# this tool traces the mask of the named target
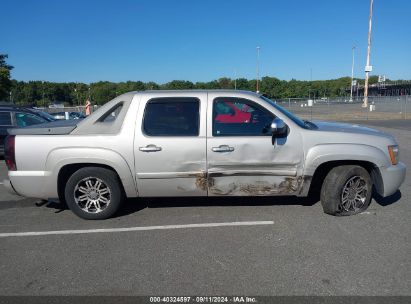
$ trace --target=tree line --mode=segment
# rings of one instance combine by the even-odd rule
[[[88,97],[93,104],[101,105],[123,93],[131,91],[157,90],[206,89],[232,89],[256,91],[256,79],[249,80],[244,78],[232,79],[224,77],[217,80],[206,82],[194,82],[183,80],[176,80],[163,84],[158,84],[154,82],[130,81],[117,83],[106,81],[101,81],[88,84],[77,82],[60,83],[45,81],[21,81],[10,79],[10,71],[14,68],[6,63],[7,55],[0,54],[0,101],[10,101],[16,104],[29,104],[39,106],[46,106],[58,102],[68,105],[83,105]],[[351,83],[351,77],[345,77],[329,80],[302,81],[293,79],[288,81],[266,76],[261,79],[259,87],[261,93],[272,99],[329,97],[346,96]],[[379,79],[376,75],[370,78],[370,84],[376,83]],[[357,80],[361,84],[365,83],[363,79]]]
[[[44,81],[23,81],[11,80],[10,92],[9,96],[4,96],[6,100],[18,104],[31,104],[39,106],[48,105],[57,102],[62,102],[68,105],[83,105],[88,97],[92,103],[100,105],[123,93],[133,91],[156,90],[209,89],[232,89],[256,91],[256,79],[249,80],[244,78],[235,79],[223,78],[207,82],[193,82],[181,80],[176,80],[163,84],[159,84],[152,82],[131,81],[115,83],[114,82],[102,81],[88,84],[71,82],[65,83],[59,83]],[[289,81],[267,76],[260,79],[260,92],[266,96],[273,99],[279,99],[309,97],[330,97],[345,96],[350,85],[351,79],[347,77],[331,80],[301,81],[293,79]],[[370,83],[377,83],[377,77],[372,77]]]
[[[6,54],[0,54],[0,101],[9,95],[12,84],[10,78],[10,74],[11,70],[15,67],[7,64],[6,60],[9,56]]]

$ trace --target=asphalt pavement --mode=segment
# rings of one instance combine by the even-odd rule
[[[360,215],[348,217],[334,217],[324,214],[320,204],[297,198],[189,198],[139,199],[129,200],[119,216],[105,221],[84,221],[54,202],[37,207],[38,200],[10,195],[0,184],[0,233],[68,231],[67,234],[55,234],[0,237],[0,295],[251,295],[411,295],[411,220],[411,178],[409,174],[400,190],[394,196],[384,199],[374,200],[368,210]],[[395,135],[400,145],[401,160],[411,169],[411,121],[390,123],[382,121],[365,123]],[[7,175],[4,161],[0,161],[0,181]],[[69,231],[90,230],[95,232],[75,234]],[[235,225],[248,221],[249,225]],[[197,227],[190,224],[205,224]]]

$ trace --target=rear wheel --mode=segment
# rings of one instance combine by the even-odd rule
[[[351,215],[360,213],[367,209],[370,203],[372,194],[372,181],[367,170],[360,166],[350,165],[334,167],[327,175],[322,186],[321,193],[321,202],[325,213],[340,216]]]
[[[65,191],[65,199],[70,210],[80,217],[86,219],[105,219],[110,217],[116,213],[120,207],[123,199],[122,190],[120,185],[120,181],[116,173],[108,169],[96,167],[88,167],[80,169],[71,175],[66,184]]]

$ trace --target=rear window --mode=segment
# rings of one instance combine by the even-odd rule
[[[15,113],[15,117],[17,126],[22,127],[24,127],[39,124],[47,122],[47,120],[39,116],[34,115],[34,114],[18,112],[19,113]]]
[[[146,106],[143,123],[143,130],[146,135],[153,136],[199,136],[199,100],[196,98],[157,98],[149,101]]]
[[[0,112],[0,125],[3,126],[10,126],[12,125],[11,114],[10,112]]]

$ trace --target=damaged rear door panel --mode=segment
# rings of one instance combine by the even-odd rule
[[[300,132],[295,132],[291,129],[286,137],[273,139],[269,130],[271,122],[275,116],[275,112],[263,107],[260,99],[245,99],[234,94],[222,96],[216,92],[209,92],[208,97],[207,128],[207,184],[209,196],[222,196],[226,195],[235,196],[282,195],[298,195],[303,185],[302,166],[303,154],[302,141]],[[241,116],[229,109],[234,105],[242,112]]]
[[[139,107],[136,123],[136,130],[134,146],[135,166],[138,187],[140,195],[148,197],[161,196],[207,196],[207,188],[200,185],[206,173],[206,118],[207,94],[203,92],[192,92],[175,97],[164,96],[161,92],[143,95]]]

